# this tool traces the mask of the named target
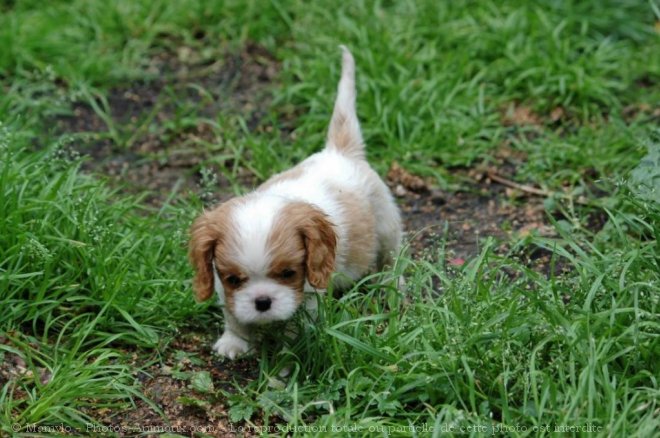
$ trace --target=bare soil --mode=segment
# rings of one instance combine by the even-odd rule
[[[209,147],[216,139],[216,133],[208,122],[172,127],[173,120],[181,120],[180,113],[189,110],[213,120],[221,112],[231,112],[243,115],[250,130],[265,129],[264,115],[270,99],[268,88],[276,79],[280,67],[274,57],[261,47],[250,43],[241,52],[229,54],[217,62],[203,62],[188,50],[154,56],[149,67],[160,74],[153,81],[136,83],[109,90],[105,115],[94,109],[89,101],[75,103],[71,114],[53,120],[56,132],[72,135],[78,151],[89,156],[84,165],[85,170],[106,176],[124,190],[133,193],[147,192],[147,201],[156,206],[161,205],[176,187],[179,193],[193,192],[200,194],[200,163],[210,155]],[[393,163],[386,179],[399,203],[412,253],[415,257],[445,258],[450,264],[459,265],[478,253],[483,239],[492,236],[503,242],[502,250],[506,250],[506,241],[514,234],[538,233],[551,236],[552,230],[547,223],[541,198],[518,192],[489,180],[484,169],[453,169],[463,182],[461,191],[449,192],[440,190],[427,181]],[[122,413],[98,411],[93,414],[103,423],[130,428],[136,426],[175,426],[181,435],[193,436],[193,431],[212,426],[208,433],[214,436],[234,436],[226,400],[196,391],[184,376],[206,371],[210,372],[214,386],[231,392],[234,384],[241,385],[257,377],[258,365],[253,357],[232,362],[213,357],[210,349],[215,335],[202,330],[190,329],[177,337],[169,347],[160,363],[150,366],[140,376],[145,395],[154,402],[163,415],[143,400],[137,400],[134,409]],[[501,173],[513,178],[516,162],[526,159],[502,148],[490,165],[499,166]],[[514,108],[505,114],[507,124],[535,124],[537,116],[525,109]],[[228,181],[221,179],[218,183],[219,200],[232,196]],[[547,266],[550,254],[533,254],[537,266]],[[246,171],[243,179],[246,186],[254,186],[257,180]],[[558,109],[552,117],[559,118],[564,114]]]
[[[267,89],[275,79],[280,66],[267,51],[258,45],[248,44],[242,52],[226,54],[221,60],[210,63],[201,61],[188,51],[160,54],[152,58],[148,70],[158,74],[151,81],[134,83],[108,90],[107,103],[100,100],[75,102],[71,114],[57,117],[53,121],[57,133],[70,135],[75,149],[88,157],[83,168],[88,171],[107,176],[126,192],[146,194],[146,201],[158,207],[175,189],[182,193],[199,190],[200,177],[198,173],[201,163],[212,154],[210,144],[217,142],[218,134],[216,124],[218,115],[224,113],[240,114],[251,131],[258,127],[270,100]],[[228,186],[228,181],[220,179],[219,193]],[[255,179],[245,172],[245,184],[252,183]]]

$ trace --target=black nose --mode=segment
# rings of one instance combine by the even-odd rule
[[[270,309],[271,305],[271,299],[268,297],[260,297],[255,300],[255,306],[258,311],[263,312],[264,312]]]

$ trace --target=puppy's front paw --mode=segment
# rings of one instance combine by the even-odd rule
[[[249,342],[229,331],[225,331],[221,337],[217,340],[212,348],[215,352],[221,356],[223,356],[233,360],[238,356],[248,352],[250,348]]]

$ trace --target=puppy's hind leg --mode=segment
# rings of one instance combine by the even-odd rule
[[[376,212],[376,232],[378,241],[377,268],[380,272],[385,268],[395,268],[396,260],[401,249],[402,233],[401,219],[397,208],[393,200],[386,191],[381,188],[380,200],[379,208]],[[396,284],[398,291],[404,291],[406,287],[405,279],[400,275]]]
[[[401,222],[396,206],[389,204],[386,200],[381,207],[385,211],[377,212],[376,231],[378,242],[377,267],[379,271],[388,266],[393,267],[401,247],[402,235],[401,226]]]

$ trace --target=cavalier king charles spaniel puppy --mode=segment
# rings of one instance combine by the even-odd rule
[[[399,248],[402,234],[399,210],[388,188],[366,161],[363,141],[355,107],[355,64],[352,54],[342,45],[343,56],[341,79],[324,149],[290,169],[272,177],[253,192],[230,200],[200,215],[192,224],[189,256],[196,273],[192,285],[198,302],[211,298],[215,289],[224,308],[225,324],[224,332],[212,348],[218,354],[232,359],[251,350],[251,327],[289,319],[301,305],[312,306],[313,293],[324,293],[331,280],[334,290],[344,290],[356,280],[391,263]]]

